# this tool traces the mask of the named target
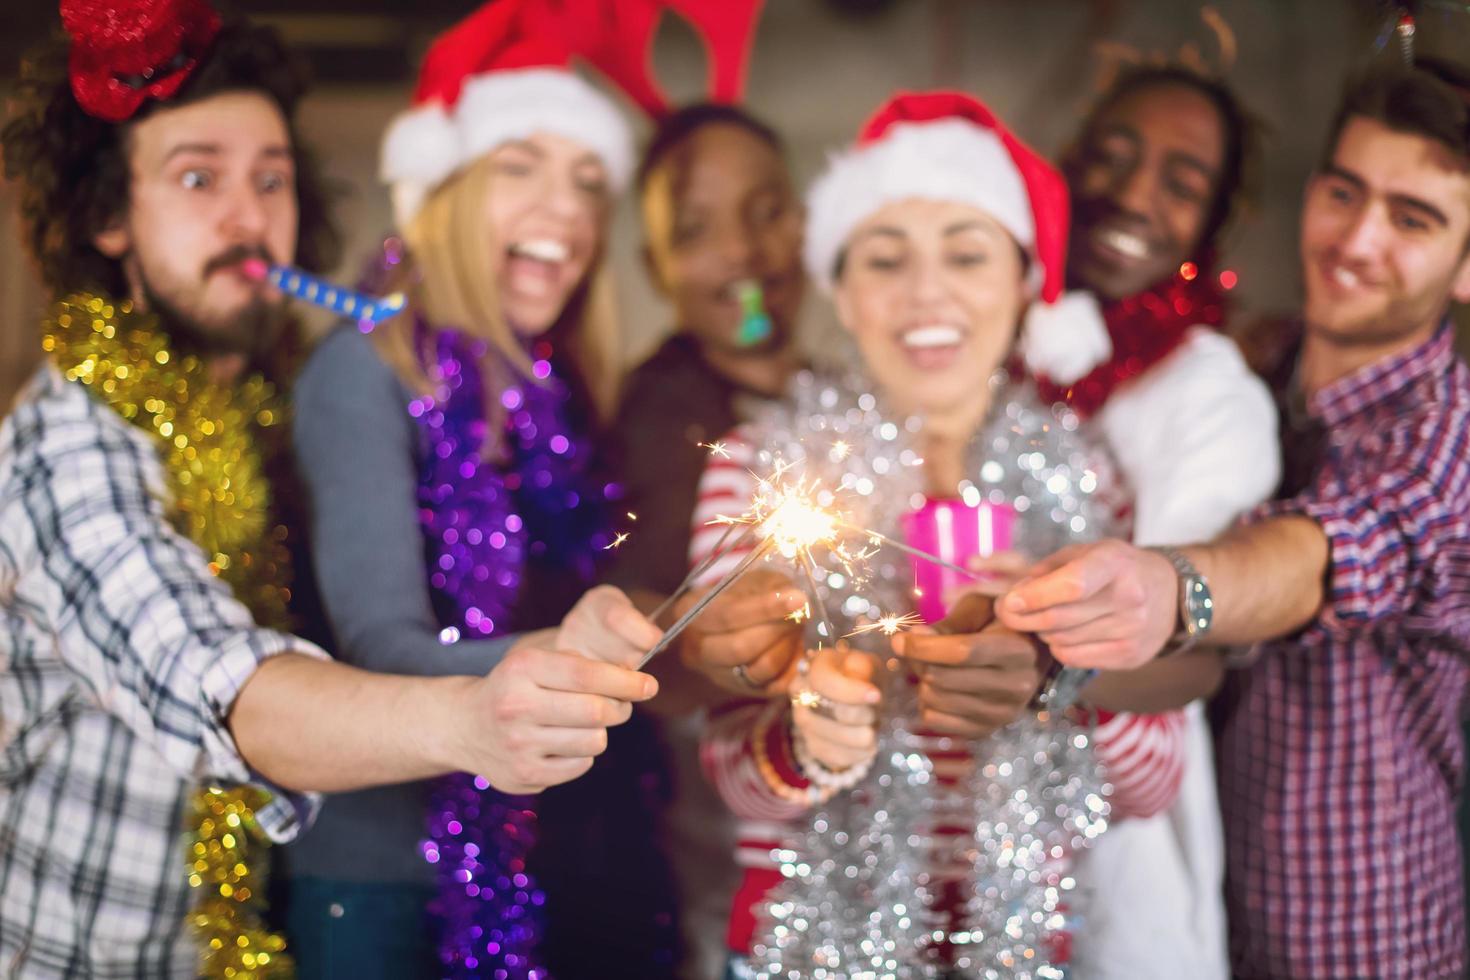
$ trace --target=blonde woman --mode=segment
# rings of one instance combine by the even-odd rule
[[[559,650],[575,637],[601,659],[629,667],[659,634],[616,589],[590,587],[594,560],[608,543],[607,499],[613,489],[595,475],[589,434],[614,393],[611,307],[602,255],[612,195],[630,171],[632,152],[626,128],[609,100],[568,70],[554,38],[528,36],[514,4],[491,4],[437,42],[426,61],[416,105],[389,128],[383,157],[402,237],[388,242],[375,286],[407,293],[407,311],[365,336],[354,324],[340,327],[316,350],[299,387],[296,446],[310,499],[314,561],[337,656],[369,670],[413,674],[486,674],[502,681],[500,767],[494,771],[335,797],[327,802],[316,829],[288,854],[288,925],[302,976],[538,976],[538,911],[545,898],[526,871],[536,820],[527,795],[582,775],[607,745],[607,727],[627,720],[631,710],[589,658],[529,657],[516,642],[534,629]],[[526,68],[528,48],[548,62]]]

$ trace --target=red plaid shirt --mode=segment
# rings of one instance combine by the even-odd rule
[[[1447,325],[1421,347],[1361,369],[1315,394],[1306,411],[1319,431],[1320,455],[1307,485],[1295,496],[1265,505],[1258,517],[1297,512],[1317,520],[1330,540],[1329,596],[1319,617],[1297,636],[1263,645],[1252,667],[1231,678],[1231,710],[1219,738],[1221,793],[1227,836],[1227,879],[1234,971],[1241,978],[1459,978],[1464,965],[1464,900],[1454,812],[1464,773],[1461,720],[1470,668],[1470,372],[1454,353]]]

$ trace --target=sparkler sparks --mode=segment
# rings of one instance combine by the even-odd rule
[[[902,614],[880,614],[874,622],[858,627],[845,636],[853,636],[865,633],[881,631],[885,636],[892,636],[904,630],[923,623],[923,618],[911,612]]]
[[[722,441],[707,443],[696,443],[699,447],[707,449],[710,455],[730,459],[731,455],[726,444]]]
[[[618,532],[612,542],[605,546],[603,550],[613,550],[619,548],[631,535],[627,532]]]
[[[796,692],[792,698],[793,705],[813,710],[821,706],[825,699],[821,694],[813,690],[808,689]]]
[[[714,552],[695,567],[654,616],[658,618],[718,557],[739,551],[751,539],[759,539],[754,549],[675,622],[643,659],[642,664],[667,647],[714,598],[729,587],[757,561],[775,554],[792,563],[806,582],[808,598],[803,607],[785,617],[796,624],[816,618],[819,636],[831,643],[837,638],[823,602],[819,582],[823,577],[813,551],[822,547],[854,583],[863,580],[862,565],[885,545],[972,576],[969,571],[875,531],[852,524],[836,506],[833,494],[821,488],[818,480],[785,480],[797,461],[776,458],[768,476],[759,479],[749,509],[738,515],[718,515],[707,523],[727,528]],[[847,636],[876,631],[890,636],[924,621],[911,613],[880,615],[874,623],[857,628]],[[700,443],[714,456],[730,457],[725,443]],[[737,525],[746,529],[735,541],[725,544]],[[832,448],[833,452],[848,452],[851,448],[839,440]],[[863,542],[856,547],[842,540],[847,533]]]
[[[792,559],[820,544],[835,545],[838,531],[838,515],[830,509],[821,507],[815,500],[816,484],[799,483],[793,486],[780,486],[763,480],[755,500],[753,511],[762,536],[772,541],[783,558]]]

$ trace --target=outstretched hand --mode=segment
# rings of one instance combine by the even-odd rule
[[[1129,669],[1145,665],[1166,645],[1175,632],[1178,620],[1178,577],[1170,561],[1159,553],[1114,540],[1069,547],[1038,563],[997,602],[1000,621],[1015,631],[1035,633],[1048,647],[1055,658],[1068,666],[1104,669]]]

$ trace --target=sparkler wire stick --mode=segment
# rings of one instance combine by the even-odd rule
[[[710,603],[744,574],[754,562],[763,557],[772,548],[772,540],[768,538],[760,543],[739,565],[726,575],[667,630],[660,639],[644,656],[637,666],[640,670],[655,656],[667,648]]]
[[[670,609],[675,602],[692,587],[695,581],[717,561],[730,552],[738,549],[752,537],[758,525],[750,525],[744,534],[726,547],[726,542],[739,524],[732,523],[727,528],[715,545],[712,551],[692,569],[670,595],[663,600],[648,616],[649,620],[655,622]]]
[[[801,560],[799,564],[807,580],[811,593],[811,598],[820,617],[820,622],[829,643],[835,646],[837,638],[824,602],[821,596],[819,587],[809,552],[804,549],[798,553]]]
[[[936,555],[911,546],[875,531],[839,521],[838,523],[849,529],[866,535],[896,549],[960,574],[977,581],[984,581],[984,575],[947,561]]]

